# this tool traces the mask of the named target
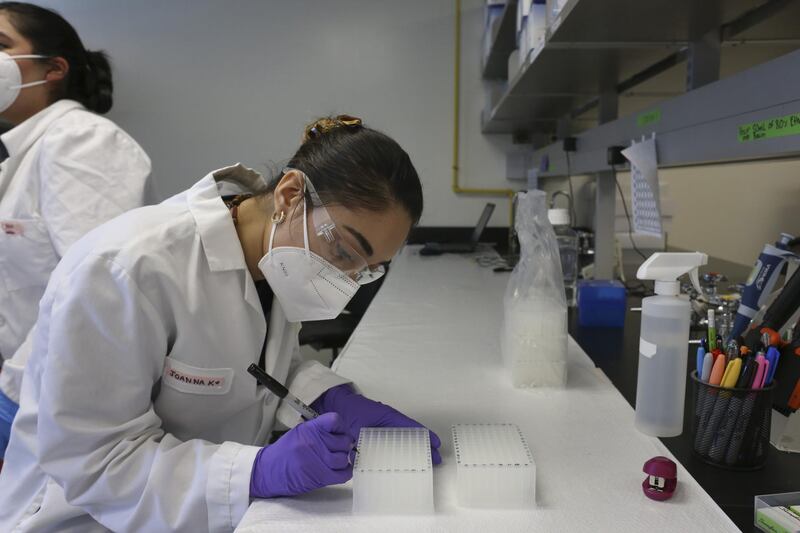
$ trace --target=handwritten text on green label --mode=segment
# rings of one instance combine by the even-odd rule
[[[800,113],[792,114],[738,126],[738,138],[740,142],[746,142],[755,140],[773,138],[800,134]]]

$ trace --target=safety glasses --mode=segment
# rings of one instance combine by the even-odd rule
[[[338,229],[336,224],[323,204],[310,179],[303,171],[291,168],[286,168],[282,171],[285,173],[293,170],[300,173],[304,178],[308,194],[312,202],[311,218],[316,238],[314,245],[320,249],[315,252],[355,281],[360,285],[365,285],[382,277],[385,273],[385,267],[381,265],[371,268],[365,258],[351,246]]]

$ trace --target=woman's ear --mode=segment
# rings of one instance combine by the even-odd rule
[[[69,71],[69,63],[62,57],[52,57],[47,62],[48,67],[44,78],[49,82],[58,82],[65,79]]]
[[[275,213],[285,212],[287,218],[291,218],[294,210],[304,198],[305,186],[305,179],[303,173],[293,169],[285,173],[279,182],[274,192],[273,197]]]

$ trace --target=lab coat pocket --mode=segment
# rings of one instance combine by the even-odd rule
[[[8,292],[36,286],[46,287],[51,273],[58,263],[58,257],[52,244],[44,222],[40,219],[0,219],[0,274]]]
[[[192,366],[167,356],[161,381],[163,385],[184,393],[206,395],[223,395],[228,393],[231,389],[234,373],[233,368],[206,368]]]

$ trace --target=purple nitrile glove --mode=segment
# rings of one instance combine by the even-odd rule
[[[321,413],[335,412],[341,416],[346,427],[353,439],[357,441],[362,427],[426,427],[387,405],[369,399],[357,393],[347,383],[329,389],[313,402],[311,407]],[[441,464],[441,457],[438,449],[441,445],[440,438],[431,430],[430,437],[433,464]]]
[[[251,475],[250,496],[254,498],[267,498],[298,495],[324,486],[345,483],[352,477],[352,465],[347,457],[354,444],[340,416],[335,413],[322,415],[314,420],[301,423],[284,435],[273,444],[263,448],[257,454]]]

